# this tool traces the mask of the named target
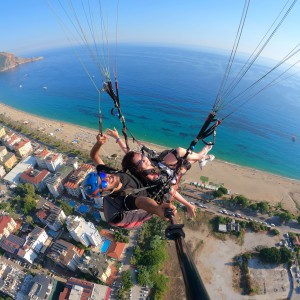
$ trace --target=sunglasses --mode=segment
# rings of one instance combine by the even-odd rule
[[[99,172],[98,174],[101,180],[101,183],[99,184],[99,188],[102,190],[99,192],[103,193],[103,189],[107,187],[108,186],[108,182],[105,180],[104,180],[107,176],[107,174],[102,172]]]
[[[141,158],[137,163],[136,165],[136,169],[138,169],[140,165],[144,162],[145,162],[145,158],[148,157],[144,154],[141,154]]]

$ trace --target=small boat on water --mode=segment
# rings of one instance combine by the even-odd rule
[[[296,140],[296,136],[292,136],[292,141],[295,142]]]
[[[43,89],[46,90],[48,89],[47,86],[44,86]]]
[[[22,88],[22,85],[19,85],[19,88]]]

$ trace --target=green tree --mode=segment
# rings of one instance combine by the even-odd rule
[[[223,192],[221,193],[225,195],[229,193],[228,192],[227,188],[226,188],[223,186],[222,186],[218,188],[218,191]]]
[[[150,242],[150,247],[151,249],[155,249],[159,247],[161,245],[162,241],[160,236],[158,235],[154,235]]]
[[[63,210],[66,215],[67,216],[71,215],[73,212],[73,208],[68,204],[64,202],[61,202],[60,205],[61,209]]]
[[[159,265],[164,259],[157,249],[152,249],[154,250],[148,250],[146,251],[141,259],[140,263],[143,265],[148,266]]]
[[[122,282],[125,290],[129,290],[133,285],[132,278],[131,279],[131,274],[130,270],[128,270],[122,273]]]
[[[143,266],[140,266],[138,270],[137,277],[138,284],[142,286],[153,286],[153,283],[151,278],[150,273],[147,267]]]
[[[26,195],[24,199],[24,204],[23,209],[22,209],[24,214],[26,215],[30,213],[31,212],[36,209],[37,204],[35,199],[31,196],[30,195]]]
[[[262,261],[269,263],[280,263],[281,261],[281,255],[280,251],[276,248],[274,247],[270,247],[272,248],[265,248],[261,249],[259,253],[259,257],[260,257]]]
[[[239,195],[235,197],[236,200],[238,205],[239,205],[243,208],[247,207],[249,205],[249,201],[248,200],[245,196],[241,195]]]
[[[33,185],[29,183],[24,183],[26,184],[19,184],[16,189],[16,193],[22,197],[25,197],[26,195],[35,196],[35,190]]]
[[[286,247],[282,247],[281,249],[280,247],[281,263],[286,263],[291,260],[292,256],[292,255],[291,251],[287,248]]]
[[[258,203],[258,210],[261,212],[259,213],[265,214],[269,212],[269,206],[267,202],[266,201],[262,201]]]
[[[4,202],[0,202],[0,209],[4,210],[9,206],[8,203]]]
[[[154,299],[163,299],[163,298],[166,293],[168,289],[168,287],[169,279],[163,275],[161,274],[156,274],[153,287],[154,289]]]
[[[223,196],[223,193],[221,191],[217,190],[215,190],[214,192],[213,190],[213,195],[215,198],[219,198]]]
[[[124,237],[122,233],[118,231],[115,231],[114,236],[115,241],[120,242],[128,243],[129,242],[129,238],[128,237]]]
[[[33,222],[33,218],[30,216],[26,216],[25,222],[26,221],[28,223],[32,223]]]
[[[293,219],[293,215],[289,212],[282,212],[280,213],[276,213],[277,216],[279,216],[282,222],[287,223]]]
[[[209,183],[209,178],[205,176],[200,176],[200,180],[203,184],[205,186],[208,181]]]

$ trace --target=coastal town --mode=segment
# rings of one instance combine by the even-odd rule
[[[145,274],[136,257],[142,237],[147,235],[143,227],[127,232],[117,230],[102,222],[102,198],[89,199],[82,190],[81,184],[87,174],[94,169],[93,165],[85,162],[73,154],[60,153],[53,147],[15,130],[4,124],[0,128],[0,173],[1,213],[0,220],[1,278],[0,293],[14,299],[77,299],[93,298],[98,299],[151,299],[157,296],[155,287],[145,280]],[[186,182],[180,186],[181,192],[198,210],[194,222],[185,218],[187,239],[197,265],[210,270],[229,267],[225,264],[235,259],[230,272],[239,274],[222,285],[223,299],[243,299],[243,294],[248,295],[248,299],[260,299],[260,295],[272,295],[273,299],[289,298],[296,299],[300,292],[300,274],[298,262],[300,228],[288,213],[284,214],[280,207],[258,202],[254,203],[239,195],[235,195],[222,185],[209,182],[207,177],[201,176],[199,181]],[[267,269],[256,257],[252,257],[249,250],[255,248],[256,255],[260,250],[256,247],[263,245],[278,249],[288,258],[279,267]],[[198,247],[192,244],[191,240],[200,242],[206,235],[213,235],[205,239],[206,247],[213,243],[223,243],[219,246],[224,249],[225,243],[230,246],[230,254],[220,259],[227,251],[220,252],[215,249]],[[249,280],[242,279],[248,273],[251,277],[270,276],[273,280],[264,280],[264,288],[258,282],[250,286]],[[218,256],[219,265],[215,265],[207,254],[207,267],[200,257],[208,250]],[[208,292],[215,297],[210,287],[214,274],[205,271],[203,280],[208,288]],[[107,159],[113,164],[117,163],[114,155],[108,155]],[[22,126],[28,126],[29,121],[24,121]],[[184,211],[184,207],[178,206],[179,212]],[[244,244],[243,249],[239,248],[242,239]],[[164,233],[160,232],[160,238],[164,239]],[[192,230],[196,224],[199,231]],[[80,145],[80,135],[76,136]],[[175,248],[169,242],[169,248]],[[251,274],[255,270],[261,273]],[[220,269],[220,274],[227,271]]]
[[[0,78],[0,300],[270,300],[300,300],[300,187],[299,50],[298,35],[300,7],[298,1],[192,1],[188,3],[181,1],[12,1],[0,1],[1,21]]]

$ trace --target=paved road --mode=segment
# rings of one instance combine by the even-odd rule
[[[229,213],[228,217],[229,217],[241,220],[241,221],[246,219],[242,218],[238,218],[230,215],[231,214],[239,213],[240,214],[244,217],[259,221],[266,222],[269,224],[273,223],[277,226],[275,228],[277,229],[283,234],[290,232],[299,233],[300,235],[300,225],[298,222],[292,221],[287,224],[281,225],[278,217],[274,217],[270,218],[270,217],[264,215],[258,214],[250,210],[246,211],[237,211],[239,210],[232,211],[226,208],[227,212]],[[223,206],[217,205],[212,199],[212,201],[208,203],[205,201],[197,201],[193,198],[189,197],[185,195],[186,200],[190,202],[197,203],[207,206],[207,210],[206,208],[200,208],[201,210],[211,212],[217,215],[227,216],[225,214],[220,213],[219,211],[224,209]],[[249,219],[245,221],[250,221]]]

